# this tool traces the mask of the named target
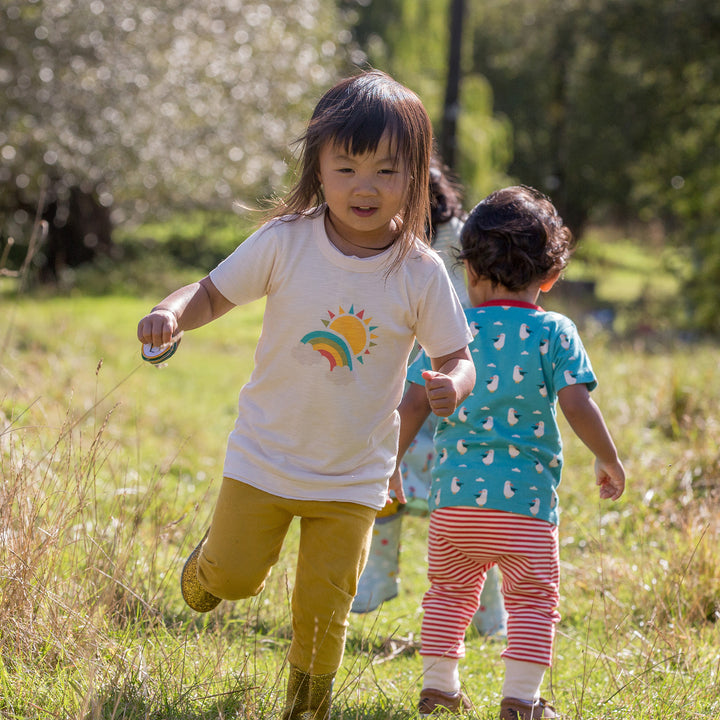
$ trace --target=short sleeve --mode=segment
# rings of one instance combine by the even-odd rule
[[[210,279],[220,292],[235,305],[242,305],[268,295],[276,254],[276,244],[271,223],[262,227],[250,236],[214,269],[209,274]]]
[[[469,344],[473,337],[468,325],[463,308],[454,290],[447,272],[439,257],[435,255],[437,264],[436,270],[429,279],[424,291],[419,309],[416,335],[418,342],[425,350],[430,357],[441,357],[461,349]]]
[[[591,392],[598,384],[588,355],[575,326],[572,322],[568,321],[559,331],[554,338],[551,355],[553,370],[553,380],[555,392],[569,385],[578,384],[585,384]]]

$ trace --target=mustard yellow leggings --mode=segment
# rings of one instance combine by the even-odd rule
[[[293,637],[287,660],[300,670],[316,675],[336,672],[342,661],[350,607],[356,593],[358,580],[367,560],[376,510],[356,503],[294,500],[278,497],[236,480],[224,477],[207,539],[198,559],[198,581],[207,591],[223,599],[234,600],[257,595],[263,588],[272,567],[277,561],[291,521],[296,516],[300,516],[300,537],[292,605]]]

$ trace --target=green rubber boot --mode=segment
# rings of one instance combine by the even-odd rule
[[[335,673],[320,675],[311,675],[290,664],[285,705],[281,720],[329,720],[332,694],[332,689]]]

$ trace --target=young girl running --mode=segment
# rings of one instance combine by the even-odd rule
[[[419,97],[383,73],[372,71],[340,81],[319,100],[303,138],[299,179],[273,217],[203,279],[173,292],[139,322],[138,339],[159,347],[178,334],[210,322],[235,307],[265,296],[266,307],[252,375],[240,392],[237,420],[228,440],[222,485],[208,533],[189,558],[182,573],[183,596],[192,608],[208,612],[222,599],[233,600],[258,595],[278,557],[292,518],[300,517],[300,538],[292,604],[293,636],[288,655],[290,670],[283,720],[328,718],[333,678],[342,661],[348,614],[367,555],[375,513],[385,505],[389,478],[395,466],[399,427],[397,408],[402,395],[407,360],[416,337],[433,360],[426,391],[434,413],[447,417],[471,391],[475,376],[467,345],[472,336],[441,259],[421,240],[428,217],[428,176],[432,127]]]
[[[470,347],[479,380],[473,392],[455,413],[439,422],[435,437],[436,459],[431,490],[428,571],[431,586],[423,600],[422,648],[424,673],[419,708],[422,717],[436,710],[458,712],[470,704],[460,690],[458,663],[464,652],[464,633],[474,613],[489,567],[499,565],[508,620],[501,720],[526,720],[558,717],[554,708],[539,695],[545,671],[551,664],[555,626],[559,619],[558,490],[562,467],[562,445],[555,412],[558,403],[573,430],[595,456],[595,475],[601,498],[615,500],[624,492],[625,472],[600,411],[589,395],[597,381],[575,325],[562,314],[544,311],[536,304],[540,293],[551,288],[568,262],[574,241],[549,199],[531,188],[520,186],[493,192],[470,213],[460,237],[472,308],[465,313],[476,334]],[[427,365],[422,355],[407,373],[411,384],[401,404],[400,458],[430,411],[422,384]],[[390,485],[397,484],[398,470]]]

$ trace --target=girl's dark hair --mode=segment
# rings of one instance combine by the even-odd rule
[[[302,146],[299,162],[299,179],[275,210],[274,217],[285,215],[318,215],[324,199],[319,177],[319,157],[322,147],[330,141],[337,144],[351,154],[371,153],[376,150],[384,134],[388,134],[393,153],[407,164],[410,180],[401,221],[400,249],[395,262],[399,262],[409,250],[414,237],[424,238],[430,215],[428,190],[430,157],[432,145],[432,127],[425,108],[416,94],[386,74],[375,69],[342,80],[324,94],[316,106],[305,133],[299,140]]]
[[[434,236],[438,225],[448,222],[454,217],[462,219],[465,214],[462,204],[462,197],[463,193],[461,185],[456,179],[449,168],[444,164],[438,155],[434,153],[431,158],[430,165],[430,179],[429,183],[430,195],[430,210],[431,214],[430,237]]]
[[[524,290],[533,282],[545,280],[565,268],[576,242],[548,197],[533,188],[521,185],[505,188],[489,195],[470,212],[462,230],[460,259],[467,260],[474,273],[479,277],[490,280],[493,286],[502,286],[513,292]]]

